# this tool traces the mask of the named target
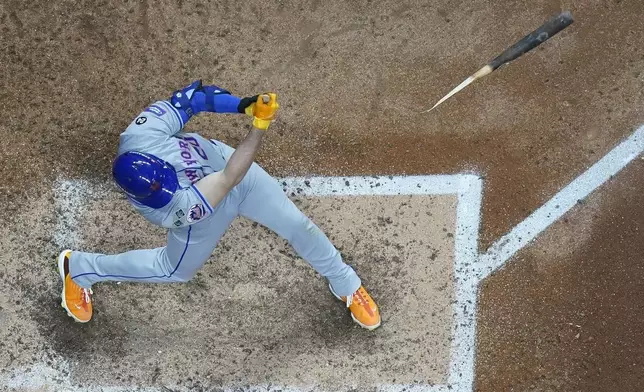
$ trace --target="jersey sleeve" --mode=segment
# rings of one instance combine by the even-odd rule
[[[150,221],[155,224],[170,229],[184,227],[197,223],[205,219],[211,215],[213,211],[212,207],[194,185],[189,188],[182,189],[176,192],[169,204],[159,209],[154,209],[147,207],[142,211],[144,216]]]
[[[120,136],[119,154],[129,151],[136,150],[141,150],[156,143],[160,139],[164,140],[178,133],[183,129],[184,123],[178,111],[167,101],[157,101],[148,107],[134,119]]]

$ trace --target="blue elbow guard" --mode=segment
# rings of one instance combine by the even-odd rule
[[[201,80],[197,80],[188,86],[180,90],[174,92],[171,99],[171,103],[179,112],[184,123],[185,123],[194,115],[204,111],[220,113],[239,113],[238,109],[241,99],[230,94],[230,92],[215,85],[203,86]]]

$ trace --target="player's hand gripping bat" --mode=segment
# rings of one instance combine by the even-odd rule
[[[440,100],[430,109],[424,112],[429,112],[477,79],[489,74],[501,66],[519,57],[523,54],[533,49],[553,36],[568,26],[574,21],[572,15],[569,11],[565,11],[552,18],[537,29],[523,38],[491,61],[456,87]]]

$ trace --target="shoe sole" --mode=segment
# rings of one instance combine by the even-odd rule
[[[355,323],[356,323],[363,328],[372,331],[370,330],[374,330],[377,328],[381,325],[381,320],[380,316],[378,322],[376,325],[368,326],[362,323],[358,320],[355,317],[351,311],[350,313],[351,317]],[[335,293],[330,284],[329,283],[329,288],[331,293],[333,294],[335,298],[342,302],[346,305],[346,302],[339,296]]]
[[[63,286],[61,296],[61,305],[63,309],[67,312],[67,314],[77,322],[82,323],[86,323],[91,320],[83,320],[79,319],[71,312],[67,306],[65,298],[65,286],[64,265],[65,255],[72,250],[65,250],[60,253],[58,260],[58,268],[59,274],[62,280]]]

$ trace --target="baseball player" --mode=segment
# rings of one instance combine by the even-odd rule
[[[329,281],[329,289],[339,299],[345,302],[355,323],[372,331],[382,323],[378,307],[362,285],[355,271],[343,262],[340,254],[324,233],[291,202],[276,181],[253,161],[264,134],[273,120],[279,107],[275,93],[239,99],[224,89],[213,85],[205,86],[198,80],[188,86],[173,93],[170,99],[155,102],[138,115],[120,136],[118,153],[113,165],[113,177],[134,208],[152,223],[168,229],[166,246],[156,249],[136,250],[114,255],[97,254],[68,250],[63,250],[58,258],[58,268],[63,284],[61,305],[73,319],[79,322],[89,322],[92,316],[91,288],[93,284],[104,281],[125,281],[158,283],[189,281],[205,263],[232,221],[240,215],[266,226],[288,241],[302,258]],[[206,139],[195,133],[181,132],[191,117],[201,112],[230,113],[244,113],[252,117],[253,129],[235,150],[220,141]]]

